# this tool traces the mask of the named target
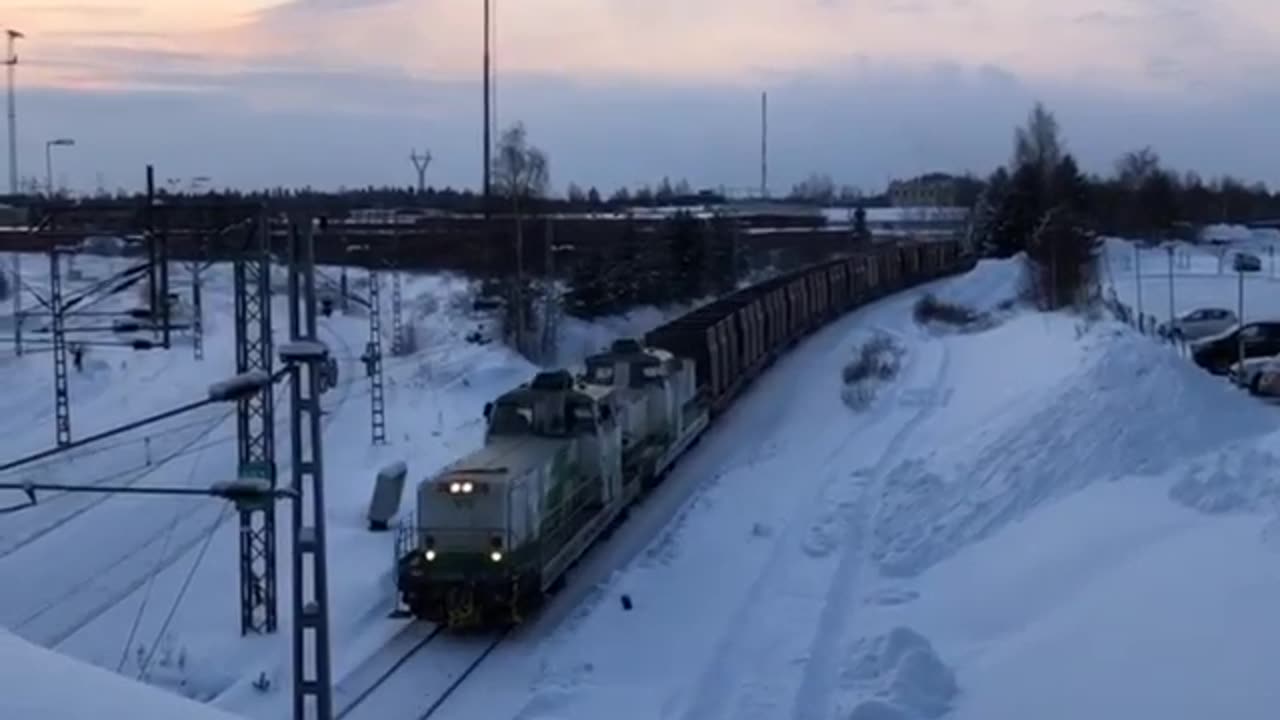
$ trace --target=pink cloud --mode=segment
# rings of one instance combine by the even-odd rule
[[[1246,61],[1251,68],[1277,57],[1270,40],[1280,31],[1280,5],[1268,0],[1220,0],[1212,5],[1188,4],[1181,10],[1153,0],[1079,0],[1066,6],[1025,0],[494,0],[498,37],[496,59],[500,71],[601,82],[637,79],[672,84],[758,84],[777,74],[822,72],[864,57],[897,64],[948,62],[968,66],[997,65],[1030,77],[1116,87],[1181,88],[1189,78],[1232,77],[1231,69]],[[474,78],[479,66],[481,20],[479,0],[82,0],[78,3],[26,1],[11,18],[31,36],[23,53],[31,59],[29,82],[68,85],[71,74],[56,69],[58,63],[80,63],[76,77],[93,76],[98,83],[128,85],[134,70],[156,70],[149,53],[191,53],[199,57],[172,62],[179,71],[222,75],[264,66],[380,70],[412,77],[449,80]],[[134,58],[102,51],[107,48],[138,51]],[[1168,57],[1178,58],[1178,72],[1169,71]]]

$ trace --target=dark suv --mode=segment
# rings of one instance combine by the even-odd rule
[[[1266,321],[1245,324],[1225,333],[1208,338],[1193,345],[1193,358],[1195,363],[1215,374],[1226,374],[1231,366],[1238,361],[1240,354],[1239,341],[1243,339],[1243,354],[1244,358],[1267,357],[1280,354],[1280,321]]]

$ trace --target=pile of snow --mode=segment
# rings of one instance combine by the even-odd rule
[[[45,720],[96,720],[100,718],[128,718],[132,720],[234,720],[237,716],[159,690],[29,643],[0,628],[0,717],[17,719],[26,718]]]
[[[841,679],[845,686],[872,697],[856,706],[848,716],[849,720],[908,720],[912,718],[938,718],[949,711],[958,692],[954,672],[941,661],[930,642],[916,631],[906,627],[897,627],[886,634],[857,642],[846,665],[842,668]]]
[[[934,294],[942,301],[963,306],[978,312],[990,312],[1009,307],[1023,295],[1029,279],[1026,254],[1021,252],[1012,257],[1001,259],[981,259],[969,273],[942,287]]]
[[[924,445],[932,455],[955,458],[950,466],[921,457],[907,458],[892,471],[888,485],[895,489],[879,517],[875,555],[883,573],[890,576],[915,576],[968,544],[986,538],[1046,502],[1095,483],[1136,474],[1160,474],[1176,464],[1244,438],[1261,437],[1276,426],[1273,409],[1243,398],[1232,387],[1197,369],[1169,350],[1117,323],[1101,323],[1076,343],[1064,318],[1027,315],[989,334],[987,347],[1018,347],[1029,353],[1019,359],[1019,373],[1029,363],[1052,364],[1054,353],[1081,365],[1073,371],[1067,367],[1046,394],[1036,393],[1034,403],[1009,402],[988,426],[993,431],[985,437],[963,433],[930,435]],[[1077,353],[1037,340],[1044,322],[1053,322],[1063,345],[1076,345]],[[974,401],[956,412],[968,412],[982,406]],[[1205,491],[1198,494],[1218,497],[1224,490]]]
[[[1227,224],[1210,224],[1200,230],[1200,240],[1208,242],[1241,242],[1253,239],[1253,231],[1246,226]]]

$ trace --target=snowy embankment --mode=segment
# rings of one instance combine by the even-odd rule
[[[0,599],[0,623],[25,639],[122,674],[256,718],[284,717],[290,702],[289,508],[278,510],[279,633],[242,639],[239,632],[236,516],[227,504],[209,499],[45,494],[38,506],[5,516],[0,523],[0,574],[7,582]],[[389,462],[405,460],[411,474],[401,511],[412,515],[412,483],[481,442],[483,404],[531,376],[538,369],[497,343],[477,344],[465,340],[488,320],[471,310],[472,282],[453,276],[404,277],[404,320],[417,349],[401,356],[391,356],[390,276],[383,274],[382,308],[387,444],[371,445],[370,384],[360,357],[369,338],[368,315],[358,302],[319,321],[319,334],[339,363],[338,385],[323,396],[331,623],[335,681],[405,625],[385,617],[392,606],[393,539],[390,533],[369,533],[364,515],[376,471]],[[219,265],[204,272],[204,359],[195,360],[187,333],[177,333],[171,351],[133,352],[127,349],[91,347],[69,380],[74,439],[201,398],[208,384],[235,372],[230,268]],[[7,480],[200,487],[236,476],[234,408],[212,405],[194,413],[1,474]],[[0,366],[12,391],[0,399],[0,456],[6,461],[52,445],[52,366],[46,344],[20,358],[0,353]],[[599,348],[622,332],[642,332],[674,313],[645,309],[601,323],[563,322],[562,347],[570,360]],[[129,264],[123,259],[80,257],[66,289],[70,297]],[[276,437],[280,478],[288,482],[288,389],[277,390]],[[283,273],[275,272],[275,342],[283,341],[287,324]],[[38,290],[47,283],[48,260],[29,256],[23,264],[24,280]],[[119,311],[138,304],[138,292],[132,290],[91,305],[94,311]],[[188,270],[176,262],[171,270],[176,292],[186,299],[191,291]],[[368,274],[353,270],[350,285],[357,296],[368,298]],[[324,268],[319,283],[323,292],[336,283],[337,269]],[[22,493],[2,491],[0,508],[22,501]],[[39,336],[28,324],[28,341]]]
[[[99,718],[127,718],[131,720],[233,720],[234,716],[215,709],[144,685],[29,643],[0,628],[0,717],[39,720],[95,720]]]
[[[933,284],[936,295],[990,312],[995,321],[967,331],[918,326],[910,319],[916,291],[862,309],[798,348],[756,387],[676,473],[705,470],[705,482],[655,541],[544,642],[501,649],[460,696],[453,712],[525,720],[589,718],[845,718],[872,719],[1073,717],[1271,718],[1280,695],[1267,670],[1280,664],[1273,609],[1280,601],[1275,469],[1277,415],[1118,323],[1039,313],[1004,303],[1020,285],[1015,262],[984,262],[968,276]],[[865,410],[851,410],[841,399],[842,369],[875,333],[892,335],[904,351],[896,376],[885,378]]]

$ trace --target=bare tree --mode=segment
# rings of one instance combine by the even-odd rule
[[[1116,173],[1122,185],[1131,190],[1137,190],[1151,177],[1160,171],[1160,159],[1158,155],[1149,145],[1138,150],[1127,152],[1116,161]]]
[[[830,202],[836,198],[836,186],[830,175],[815,173],[811,173],[805,180],[795,185],[792,190],[791,196],[797,200],[819,202]]]
[[[509,317],[515,327],[514,338],[516,349],[527,356],[531,354],[526,342],[529,328],[528,303],[524,266],[524,212],[537,200],[545,196],[550,184],[549,158],[541,149],[529,144],[524,123],[517,122],[502,133],[499,139],[493,170],[493,181],[496,193],[509,199],[512,205],[516,236],[516,276],[509,306]]]
[[[1040,102],[1036,102],[1029,114],[1026,126],[1016,129],[1013,161],[1010,167],[1015,168],[1027,165],[1037,168],[1045,179],[1048,179],[1061,160],[1064,149],[1060,138],[1058,122],[1052,113]]]

